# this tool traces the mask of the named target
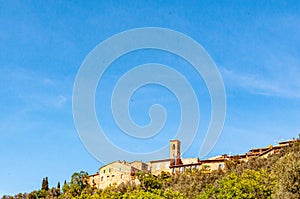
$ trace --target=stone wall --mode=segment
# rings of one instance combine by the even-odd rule
[[[122,183],[123,182],[125,183],[129,181],[132,181],[134,173],[138,171],[138,169],[134,168],[124,161],[123,162],[117,161],[104,166],[100,168],[99,173],[99,180],[100,180],[99,184],[99,188],[102,189],[103,189],[111,185],[116,185],[116,186]]]

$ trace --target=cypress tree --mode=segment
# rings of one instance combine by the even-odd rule
[[[41,190],[45,190],[48,191],[49,189],[48,177],[44,178],[43,177],[42,186]]]
[[[45,186],[45,178],[43,178],[42,183],[41,191],[42,190],[44,190]]]
[[[49,189],[48,177],[46,177],[45,184],[45,190],[48,191]]]

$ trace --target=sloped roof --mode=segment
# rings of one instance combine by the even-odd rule
[[[115,161],[108,164],[104,165],[103,166],[99,168],[99,170],[110,165],[115,164],[117,164],[115,163],[127,166],[132,167],[130,164],[125,161],[123,161],[117,160],[119,161]]]

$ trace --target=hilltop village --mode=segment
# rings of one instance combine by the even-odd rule
[[[178,140],[170,140],[170,157],[166,159],[158,160],[152,160],[148,162],[136,161],[131,162],[121,161],[115,161],[109,164],[102,166],[97,173],[88,176],[88,183],[93,187],[100,189],[104,189],[111,185],[118,185],[122,183],[130,182],[135,181],[134,174],[141,171],[148,172],[152,174],[158,176],[161,172],[178,173],[182,173],[189,169],[193,169],[202,170],[203,172],[210,173],[211,171],[220,169],[223,170],[225,169],[225,161],[230,160],[248,161],[252,157],[261,157],[266,158],[270,155],[279,153],[280,149],[296,141],[294,138],[288,141],[280,142],[275,146],[269,145],[268,147],[260,148],[254,148],[245,153],[246,154],[230,156],[226,154],[219,156],[210,158],[205,160],[201,160],[198,158],[181,158],[180,154],[180,146],[181,142]]]

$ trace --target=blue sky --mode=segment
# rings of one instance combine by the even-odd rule
[[[83,170],[93,173],[102,165],[89,154],[79,139],[74,125],[72,111],[72,91],[76,75],[82,62],[91,50],[108,37],[128,29],[144,27],[160,27],[172,29],[186,34],[201,44],[214,60],[220,71],[225,85],[227,98],[227,113],[224,128],[219,140],[208,157],[224,153],[233,154],[245,153],[249,148],[264,146],[297,136],[300,130],[300,36],[300,4],[296,1],[192,1],[187,2],[151,1],[118,1],[110,2],[92,1],[88,3],[84,1],[69,2],[57,1],[0,1],[0,89],[1,99],[0,124],[1,146],[0,195],[31,191],[40,188],[43,177],[49,176],[50,186],[56,186],[58,181],[68,180],[73,172]],[[176,99],[168,90],[152,85],[144,87],[134,94],[130,109],[134,122],[145,126],[149,121],[147,114],[149,106],[154,103],[160,103],[165,106],[169,116],[160,141],[155,144],[142,144],[138,146],[121,136],[109,110],[110,102],[105,94],[110,93],[113,84],[123,72],[136,65],[152,61],[170,65],[181,72],[191,83],[197,92],[199,100],[201,115],[199,132],[191,147],[183,156],[188,157],[196,157],[210,118],[210,98],[204,83],[184,61],[173,55],[163,52],[144,50],[121,58],[110,67],[102,80],[104,87],[97,89],[96,98],[97,115],[107,131],[113,132],[107,136],[116,144],[128,150],[139,150],[150,151],[165,144],[174,135],[180,120],[180,113]]]

